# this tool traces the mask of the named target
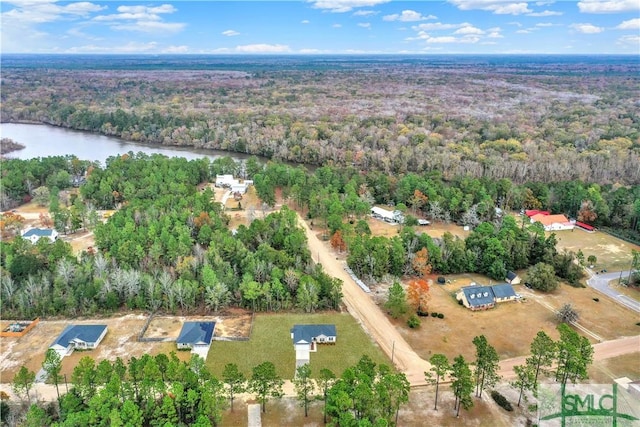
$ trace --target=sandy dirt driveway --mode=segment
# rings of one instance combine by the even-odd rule
[[[412,385],[421,385],[425,384],[424,372],[430,370],[431,366],[427,361],[418,356],[370,297],[358,286],[344,269],[345,265],[342,261],[337,260],[335,255],[328,245],[321,241],[302,218],[298,215],[299,224],[306,232],[309,248],[313,257],[321,263],[326,273],[343,281],[343,301],[350,313],[378,344],[388,357],[392,359],[396,367],[405,374]]]

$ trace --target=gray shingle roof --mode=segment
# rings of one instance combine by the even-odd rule
[[[516,272],[510,271],[508,272],[507,273],[507,278],[508,280],[512,280],[516,278],[517,276]]]
[[[176,341],[179,344],[210,344],[213,336],[216,322],[185,322],[182,328],[178,338]]]
[[[93,343],[97,341],[107,327],[107,325],[68,325],[63,331],[50,346],[59,345],[66,348],[72,340],[79,340],[88,343]]]
[[[293,335],[293,342],[296,343],[301,341],[305,341],[311,343],[314,338],[323,335],[328,337],[332,336],[336,337],[336,329],[335,325],[331,324],[316,324],[314,325],[294,325],[291,331]]]
[[[515,297],[515,292],[512,286],[513,285],[508,284],[504,284],[493,285],[492,287],[493,291],[496,298],[502,298]]]
[[[494,294],[492,288],[488,286],[470,286],[462,288],[462,290],[470,306],[478,306],[490,304],[494,304]]]

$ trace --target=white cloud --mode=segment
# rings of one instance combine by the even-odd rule
[[[432,43],[453,43],[470,44],[477,43],[480,39],[480,37],[474,36],[457,37],[451,36],[444,36],[440,37],[432,37],[427,39],[426,42],[431,44]]]
[[[236,46],[235,51],[243,53],[283,53],[290,52],[290,47],[286,45],[276,44],[252,44],[248,45],[242,45]]]
[[[367,28],[367,29],[371,28],[371,24],[369,23],[358,23],[357,25],[363,28]]]
[[[342,25],[340,24],[336,24],[338,23],[334,24],[331,26],[334,28],[342,28]]]
[[[114,30],[148,33],[176,33],[182,31],[187,24],[181,23],[172,23],[153,21],[139,21],[135,23],[115,25],[109,27]]]
[[[301,24],[308,24],[311,22],[308,20],[303,20],[302,19]]]
[[[221,34],[227,36],[231,37],[234,36],[240,35],[240,33],[234,30],[226,30],[221,33]]]
[[[529,34],[532,32],[529,30],[523,29],[525,30],[518,30],[514,33],[519,34]]]
[[[465,25],[459,29],[454,32],[454,34],[461,34],[465,35],[470,34],[480,35],[485,33],[484,31],[478,28],[471,25]]]
[[[309,0],[309,2],[313,4],[312,8],[327,10],[334,13],[341,13],[348,12],[359,7],[370,7],[389,2],[391,0]]]
[[[574,23],[576,24],[571,24],[570,27],[581,33],[586,34],[595,34],[600,33],[604,31],[604,28],[595,26],[593,24],[587,23]]]
[[[627,30],[640,30],[640,18],[636,18],[630,20],[624,21],[616,27],[616,29]]]
[[[447,0],[461,10],[481,10],[490,11],[495,14],[502,14],[519,15],[533,12],[528,6],[527,2],[516,2],[508,0]]]
[[[375,15],[379,13],[378,11],[368,10],[358,10],[353,13],[353,16],[368,16]]]
[[[423,23],[416,26],[412,26],[412,29],[419,31],[433,31],[444,30],[458,28],[462,25],[456,24],[445,24],[438,22],[433,23]]]
[[[168,53],[172,54],[185,53],[189,52],[189,47],[185,45],[175,46],[172,45],[165,48],[160,52],[164,53]]]
[[[139,13],[154,14],[173,13],[177,11],[173,5],[169,4],[165,4],[155,7],[151,7],[138,5],[134,6],[119,6],[117,9],[118,12],[123,13],[132,13],[137,14]]]
[[[399,14],[386,15],[383,18],[384,21],[392,21],[411,22],[427,20],[432,19],[437,19],[437,16],[431,15],[425,16],[418,12],[411,10],[404,10]]]
[[[186,23],[175,23],[165,22],[160,15],[165,14],[171,14],[178,11],[173,5],[168,4],[158,6],[126,5],[117,7],[117,14],[100,15],[93,18],[92,22],[112,22],[125,21],[120,24],[111,24],[110,29],[118,31],[129,31],[147,33],[156,33],[160,34],[169,33],[177,33],[181,31],[186,27]]]
[[[555,24],[551,23],[538,23],[537,22],[536,27],[551,27]]]
[[[142,43],[134,42],[130,42],[124,45],[106,46],[88,45],[73,47],[67,50],[67,53],[146,53],[156,51],[158,46],[157,42]]]
[[[298,53],[303,54],[319,54],[326,53],[328,52],[320,49],[303,48],[303,49],[298,50]]]
[[[640,2],[637,0],[582,0],[577,3],[580,12],[585,13],[592,13],[596,14],[605,13],[614,13],[640,10]]]
[[[522,23],[515,21],[513,21],[508,23],[509,25],[513,25],[518,27],[522,27],[523,25]]]
[[[563,12],[545,10],[541,12],[536,12],[528,13],[527,16],[538,17],[558,16],[563,15]]]
[[[56,34],[50,34],[42,30],[38,25],[59,21],[65,21],[68,28],[73,26],[72,22],[86,19],[92,14],[104,10],[108,7],[84,1],[62,5],[58,4],[53,0],[34,0],[14,1],[3,1],[3,8],[4,12],[0,13],[0,34],[1,48],[3,52],[44,52],[57,50],[58,39]],[[58,36],[65,38],[64,32]]]
[[[620,37],[618,40],[618,44],[631,44],[636,46],[634,47],[640,47],[640,35],[627,35]]]
[[[488,30],[488,33],[490,33],[486,36],[489,38],[501,38],[505,37],[501,34],[501,29],[498,27],[494,28],[492,28]]]

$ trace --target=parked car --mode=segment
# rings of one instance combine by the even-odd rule
[[[532,285],[530,283],[526,282],[524,283],[525,287],[527,287],[528,289],[532,289]]]

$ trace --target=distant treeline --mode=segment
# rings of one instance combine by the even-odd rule
[[[507,62],[501,67],[466,62],[462,68],[453,64],[414,62],[349,63],[343,66],[287,67],[287,61],[257,70],[239,63],[234,71],[227,62],[221,69],[163,70],[108,70],[11,68],[4,71],[1,121],[35,121],[150,143],[202,147],[246,153],[305,164],[348,166],[396,175],[409,172],[438,171],[447,181],[461,176],[495,179],[507,178],[516,183],[578,180],[603,184],[640,184],[640,116],[636,102],[640,97],[640,83],[633,63],[607,64],[613,71],[604,78],[601,67],[594,65],[594,73],[588,73],[584,64],[529,63],[520,69],[517,62]]]

